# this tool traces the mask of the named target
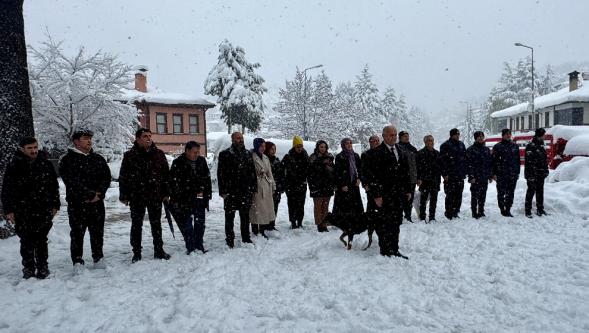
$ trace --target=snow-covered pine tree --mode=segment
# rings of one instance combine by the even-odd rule
[[[297,68],[294,79],[285,81],[285,87],[279,90],[279,101],[274,105],[274,110],[279,115],[271,121],[273,128],[281,132],[284,137],[289,138],[295,135],[302,135],[303,131],[303,125],[306,118],[304,114],[304,104],[310,105],[310,100],[308,91],[311,90],[311,78],[307,78],[306,83],[303,73]],[[305,88],[308,92],[305,93]]]
[[[334,95],[331,81],[323,70],[319,75],[313,79],[313,85],[312,94],[310,98],[310,107],[313,111],[309,116],[310,132],[314,140],[323,139],[332,144],[334,143],[334,139],[332,136],[331,127],[338,127],[338,123],[341,122],[340,116],[337,111],[333,109],[334,105]]]
[[[11,160],[21,138],[34,135],[28,75],[26,46],[25,41],[23,11],[23,0],[13,0],[11,1],[0,1],[0,124],[0,179],[0,190],[1,190],[5,170],[7,165]]]
[[[121,93],[121,89],[130,86],[132,79],[131,70],[129,66],[120,62],[117,57],[99,51],[88,56],[82,46],[72,58],[63,52],[60,42],[55,42],[49,37],[39,49],[30,47],[31,58],[30,77],[35,127],[40,143],[56,155],[63,153],[70,144],[73,132],[82,128],[91,130],[95,133],[94,140],[94,148],[110,160],[121,156],[130,144],[138,124],[137,111],[134,107],[117,101]]]
[[[356,101],[357,101],[358,108],[355,119],[362,119],[362,121],[356,122],[355,134],[353,138],[357,142],[362,143],[363,147],[368,147],[368,138],[375,133],[380,133],[382,127],[386,120],[381,111],[379,93],[378,89],[372,80],[372,75],[369,71],[368,63],[366,64],[361,73],[357,76],[354,84]]]
[[[219,55],[217,64],[212,68],[204,84],[204,94],[218,96],[217,102],[222,112],[222,116],[225,120],[230,132],[232,131],[232,126],[236,124],[242,125],[242,131],[246,128],[254,132],[259,129],[266,108],[263,99],[263,94],[268,90],[264,85],[265,80],[258,74],[254,70],[260,67],[260,63],[251,63],[246,60],[244,48],[238,46],[234,47],[227,39],[219,44]]]

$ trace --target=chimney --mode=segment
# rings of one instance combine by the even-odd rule
[[[581,74],[577,71],[572,71],[574,72],[569,73],[569,92],[573,91],[577,89],[579,85],[579,74]]]
[[[147,91],[147,73],[148,69],[147,66],[141,65],[139,65],[134,67],[135,73],[135,90],[146,93]]]

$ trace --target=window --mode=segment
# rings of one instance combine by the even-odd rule
[[[573,109],[557,110],[554,113],[554,124],[567,125],[583,125],[583,108],[571,108]]]
[[[514,130],[514,122],[513,118],[510,118],[510,124],[509,128],[512,130]]]
[[[532,121],[532,115],[529,115],[528,118],[528,129],[530,129],[534,128]]]
[[[156,117],[157,133],[160,134],[166,134],[167,132],[167,115],[164,113],[156,113]]]
[[[174,114],[173,117],[173,132],[174,134],[178,134],[183,133],[183,119],[182,114]]]
[[[192,134],[198,134],[199,132],[199,122],[198,115],[190,115],[189,118],[189,133]]]
[[[522,116],[520,122],[521,127],[520,129],[522,132],[525,127],[524,124],[524,120],[525,118],[526,117]]]
[[[550,117],[549,118],[550,112],[546,112],[544,115],[545,119],[544,118],[545,122],[545,127],[550,127],[549,121]]]
[[[515,130],[519,130],[520,126],[520,117],[517,117],[516,120],[516,125]]]
[[[535,113],[535,122],[533,124],[532,129],[535,129],[537,127],[541,127],[540,116],[540,114],[539,113]]]

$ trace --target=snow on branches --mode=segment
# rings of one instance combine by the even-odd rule
[[[29,70],[35,130],[42,145],[55,154],[63,153],[71,143],[71,135],[78,129],[88,129],[94,132],[94,147],[109,160],[119,158],[128,147],[138,123],[137,111],[135,107],[121,103],[115,100],[121,93],[121,89],[130,86],[132,78],[130,67],[118,61],[117,57],[100,51],[89,55],[81,46],[73,57],[64,53],[60,42],[55,42],[50,37],[38,48],[29,46],[30,60],[30,70]]]
[[[263,85],[265,81],[261,76],[255,73],[255,69],[260,67],[260,63],[249,63],[245,57],[245,53],[244,49],[238,46],[234,47],[229,41],[225,40],[219,45],[219,53],[218,62],[211,70],[204,84],[204,88],[205,94],[219,97],[217,101],[222,112],[222,116],[231,131],[231,126],[237,124],[256,132],[260,127],[264,112],[266,108],[263,99],[263,94],[268,90]]]

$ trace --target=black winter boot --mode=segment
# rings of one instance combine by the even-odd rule
[[[36,277],[39,279],[44,279],[48,277],[50,273],[50,272],[47,266],[43,266],[39,268],[38,267]]]
[[[163,250],[159,250],[154,253],[154,259],[157,259],[168,260],[172,257],[168,254],[162,249]]]
[[[133,257],[132,258],[132,263],[135,263],[141,260],[142,258],[142,257],[141,253],[134,253]]]
[[[229,248],[234,248],[234,239],[226,239],[226,242]]]

